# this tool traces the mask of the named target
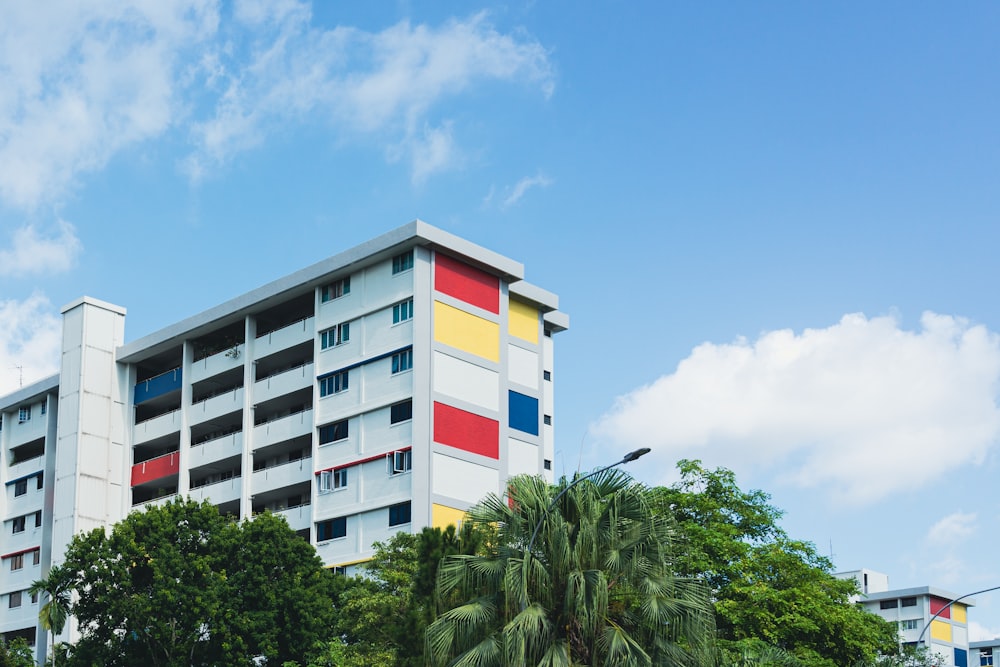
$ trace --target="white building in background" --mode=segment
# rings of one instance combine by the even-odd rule
[[[859,593],[855,600],[869,611],[897,624],[899,629],[899,640],[901,645],[924,646],[941,657],[941,667],[967,667],[969,663],[969,650],[967,610],[976,604],[974,598],[966,598],[954,603],[959,596],[948,591],[929,586],[900,589],[889,589],[888,575],[863,569],[835,574],[837,578],[857,580]]]
[[[64,307],[60,374],[0,398],[0,478],[6,491],[0,498],[0,630],[6,638],[25,636],[44,657],[46,638],[37,621],[38,603],[26,590],[60,560],[72,535],[118,521],[129,512],[182,495],[208,502],[241,519],[266,510],[281,514],[300,535],[312,542],[327,565],[348,570],[371,556],[371,544],[399,532],[455,523],[484,494],[502,491],[507,477],[524,472],[553,478],[553,334],[569,327],[555,295],[524,281],[523,265],[417,220],[384,235],[137,340],[124,342],[125,308],[84,297]]]

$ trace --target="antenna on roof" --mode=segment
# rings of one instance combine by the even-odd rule
[[[19,387],[23,387],[23,365],[15,365],[11,367],[14,368],[18,370],[19,372]]]

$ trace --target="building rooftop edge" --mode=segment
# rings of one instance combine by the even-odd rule
[[[15,407],[19,404],[38,395],[50,392],[57,389],[59,385],[59,374],[57,374],[47,377],[32,383],[6,395],[0,396],[0,410]]]
[[[510,284],[509,289],[510,293],[520,298],[530,301],[546,310],[558,310],[558,296],[553,293],[526,281],[522,280]]]
[[[192,331],[238,313],[299,286],[319,280],[325,276],[347,269],[364,260],[410,242],[447,250],[503,275],[507,280],[518,281],[523,279],[523,264],[449,233],[417,219],[372,239],[299,270],[147,335],[124,344],[117,351],[117,361],[128,363],[135,360],[135,356],[187,334]]]
[[[59,313],[64,314],[77,307],[84,304],[92,305],[124,316],[127,313],[126,308],[88,296],[81,296],[62,307]]]
[[[861,601],[879,601],[888,599],[926,595],[937,597],[952,601],[959,600],[966,606],[975,606],[975,599],[963,597],[946,590],[931,586],[923,586],[900,589],[896,589],[885,591],[866,594],[861,594]]]

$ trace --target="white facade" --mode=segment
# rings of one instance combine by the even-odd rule
[[[555,295],[524,282],[522,265],[418,221],[141,339],[124,344],[125,309],[86,297],[65,307],[61,374],[0,399],[4,522],[0,552],[0,632],[34,640],[42,657],[46,641],[37,623],[38,605],[23,592],[57,563],[74,534],[121,520],[129,511],[181,495],[209,502],[242,519],[266,510],[281,513],[300,534],[312,542],[327,565],[347,569],[372,556],[371,545],[399,531],[458,522],[466,509],[489,492],[502,492],[504,479],[518,473],[542,474],[551,480],[553,451],[553,334],[569,326]]]

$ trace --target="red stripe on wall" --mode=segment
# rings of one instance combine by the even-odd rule
[[[445,404],[434,402],[434,438],[436,442],[494,459],[499,459],[499,423],[495,420],[483,417]]]
[[[438,253],[435,259],[435,286],[436,290],[493,313],[499,315],[499,278],[493,276],[452,258]]]
[[[19,555],[26,554],[37,551],[40,551],[40,547],[30,547],[32,548],[23,549],[19,551],[7,553],[0,556],[0,559],[8,559]]]
[[[131,475],[131,487],[147,482],[178,473],[179,467],[179,456],[177,452],[173,452],[168,454],[139,463],[132,466]]]
[[[329,467],[317,471],[313,474],[317,476],[321,473],[353,467],[386,458],[388,456],[397,452],[403,452],[411,450],[412,446],[408,446],[380,454],[338,465]]]

